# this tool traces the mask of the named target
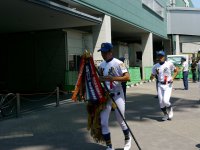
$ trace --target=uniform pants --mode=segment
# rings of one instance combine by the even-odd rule
[[[109,122],[109,118],[112,106],[112,100],[109,100],[106,105],[106,108],[102,111],[100,115],[101,119],[102,134],[106,134],[110,133],[109,126],[108,127]],[[118,107],[120,111],[124,118],[125,108],[125,103],[123,90],[122,90],[119,95],[115,95],[113,98]],[[116,107],[115,111],[115,115],[118,122],[122,129],[123,130],[124,130],[128,129],[125,123],[119,113]]]
[[[184,89],[187,90],[188,90],[188,71],[184,71],[183,74],[183,79]]]
[[[160,107],[160,108],[169,107],[171,106],[170,100],[172,89],[172,83],[168,84],[164,84],[158,83],[158,96]]]

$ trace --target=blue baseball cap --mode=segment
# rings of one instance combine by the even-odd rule
[[[107,43],[103,43],[102,42],[101,47],[98,51],[99,53],[99,51],[104,52],[106,52],[112,49],[113,47],[114,46],[110,43],[109,43],[105,42]]]
[[[156,54],[161,56],[165,56],[165,52],[162,50],[158,51],[157,50]]]

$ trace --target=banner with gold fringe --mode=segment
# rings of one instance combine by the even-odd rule
[[[101,130],[100,112],[104,109],[108,97],[102,86],[97,73],[93,58],[90,53],[86,52],[82,55],[81,59],[80,68],[76,85],[75,84],[75,89],[73,92],[72,98],[70,98],[74,101],[76,101],[79,94],[84,99],[85,99],[87,103],[88,121],[87,129],[89,130],[91,135],[96,142],[104,142]]]

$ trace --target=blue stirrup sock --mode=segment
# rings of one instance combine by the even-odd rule
[[[107,146],[111,148],[112,148],[111,137],[110,138],[110,133],[106,134],[103,134],[103,137],[105,141]]]
[[[124,136],[125,136],[125,140],[129,140],[130,138],[130,134],[129,136],[130,132],[129,129],[125,129],[127,130],[123,130]]]
[[[169,113],[167,113],[167,108],[165,107],[160,109],[162,110],[162,111],[165,115]]]

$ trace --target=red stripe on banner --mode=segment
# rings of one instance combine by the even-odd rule
[[[114,82],[110,81],[110,89],[114,88],[113,87],[113,83]]]
[[[81,84],[82,80],[82,76],[84,69],[85,64],[85,60],[84,56],[81,57],[80,68],[77,81],[75,86],[75,90],[73,92],[72,98],[71,99],[75,101],[77,100],[77,96],[80,89]]]
[[[98,77],[96,71],[93,59],[91,56],[89,59],[91,65],[92,79],[93,83],[95,87],[95,89],[97,93],[99,98],[99,102],[102,103],[106,101],[106,100],[103,93],[104,93],[100,82]]]

